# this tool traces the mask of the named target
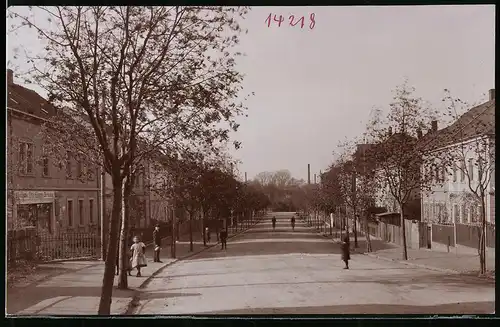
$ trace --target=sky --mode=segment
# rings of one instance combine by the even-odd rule
[[[238,60],[238,69],[246,75],[243,85],[245,94],[256,92],[247,102],[248,118],[240,118],[240,130],[232,136],[242,142],[242,149],[232,151],[233,156],[242,162],[238,167],[240,174],[247,172],[249,180],[260,172],[288,169],[295,178],[307,179],[307,165],[311,164],[311,176],[325,170],[333,161],[339,142],[362,135],[373,108],[387,108],[392,100],[392,91],[407,78],[410,85],[416,88],[416,94],[440,110],[445,87],[454,95],[472,104],[484,100],[488,90],[494,88],[495,6],[462,6],[346,7],[253,7],[242,24],[249,32],[241,36],[240,50],[247,54]],[[30,44],[36,46],[36,37],[27,37],[8,40],[8,58],[15,46]],[[288,25],[290,15],[300,18],[304,15],[304,27]],[[268,27],[266,19],[269,14],[286,18],[280,27],[274,20]],[[309,28],[309,17],[313,12],[315,19],[314,29]]]

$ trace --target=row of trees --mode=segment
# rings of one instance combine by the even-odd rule
[[[31,31],[39,36],[43,49],[36,53],[23,49],[13,59],[31,64],[25,83],[34,83],[46,91],[50,102],[58,108],[57,114],[51,118],[44,131],[47,152],[54,159],[66,152],[60,149],[70,149],[75,159],[98,167],[111,176],[113,194],[106,262],[98,314],[109,315],[114,278],[114,267],[119,237],[123,268],[125,260],[124,251],[128,225],[128,202],[135,180],[143,162],[161,162],[168,173],[171,188],[156,187],[166,198],[176,194],[175,200],[180,201],[191,212],[202,203],[202,210],[215,210],[205,204],[215,200],[192,188],[200,178],[211,178],[220,173],[211,162],[220,155],[224,145],[229,141],[229,132],[238,130],[235,118],[247,111],[241,100],[241,83],[244,77],[236,68],[237,47],[242,30],[238,22],[249,10],[245,7],[163,7],[77,6],[73,7],[25,7],[9,9],[10,34]],[[238,186],[235,181],[221,184],[229,193]],[[200,166],[208,172],[200,174]]]
[[[368,125],[364,134],[360,137],[340,145],[341,150],[336,159],[322,176],[321,186],[314,189],[309,204],[313,207],[328,213],[333,212],[339,207],[350,208],[353,214],[353,224],[359,223],[358,219],[363,216],[364,226],[368,229],[368,221],[374,214],[382,211],[399,212],[400,216],[403,259],[408,259],[404,218],[420,219],[421,196],[428,196],[436,189],[442,187],[451,178],[456,179],[457,174],[464,176],[467,189],[464,193],[480,208],[480,243],[478,251],[480,260],[480,273],[486,272],[485,254],[486,206],[487,197],[491,194],[491,179],[494,173],[495,156],[494,133],[494,102],[473,108],[463,101],[452,97],[449,91],[445,90],[444,102],[448,108],[444,114],[427,107],[422,99],[415,96],[414,89],[406,82],[395,90],[394,101],[386,111],[376,110]],[[442,122],[446,117],[450,125],[442,130],[437,130],[437,120]],[[364,230],[367,238],[367,251],[371,251],[371,247],[368,230]],[[357,247],[357,235],[355,231],[355,244]],[[375,206],[377,198],[379,207]]]

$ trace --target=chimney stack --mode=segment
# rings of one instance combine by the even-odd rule
[[[421,129],[419,129],[421,128],[417,129],[417,139],[421,139],[423,135],[423,133]]]
[[[490,89],[489,92],[489,99],[490,101],[495,100],[495,89]]]
[[[247,172],[245,172],[245,182],[247,182]]]
[[[437,120],[433,120],[432,122],[431,120],[431,130],[432,132],[436,132],[438,129],[438,124]]]
[[[316,174],[314,174],[314,184],[316,184],[317,183],[316,178]]]
[[[392,127],[389,127],[388,130],[388,135],[389,137],[392,136]]]
[[[8,85],[12,85],[14,84],[13,77],[13,70],[9,69],[7,69],[7,83]]]
[[[311,179],[310,176],[311,178],[310,173],[310,164],[308,164],[308,184],[311,184]]]

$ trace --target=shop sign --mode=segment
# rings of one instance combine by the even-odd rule
[[[55,192],[53,191],[16,191],[15,194],[18,204],[25,204],[46,203],[50,203],[54,201],[55,196]]]

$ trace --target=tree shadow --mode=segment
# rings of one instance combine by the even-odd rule
[[[296,307],[270,308],[256,308],[229,310],[225,311],[209,312],[201,314],[195,314],[192,316],[231,315],[267,315],[271,314],[284,315],[306,315],[310,314],[345,315],[358,315],[362,314],[371,315],[398,314],[412,315],[435,314],[492,314],[495,309],[495,302],[489,301],[483,302],[476,302],[454,303],[428,306],[406,305],[380,304],[334,305],[336,306]]]

